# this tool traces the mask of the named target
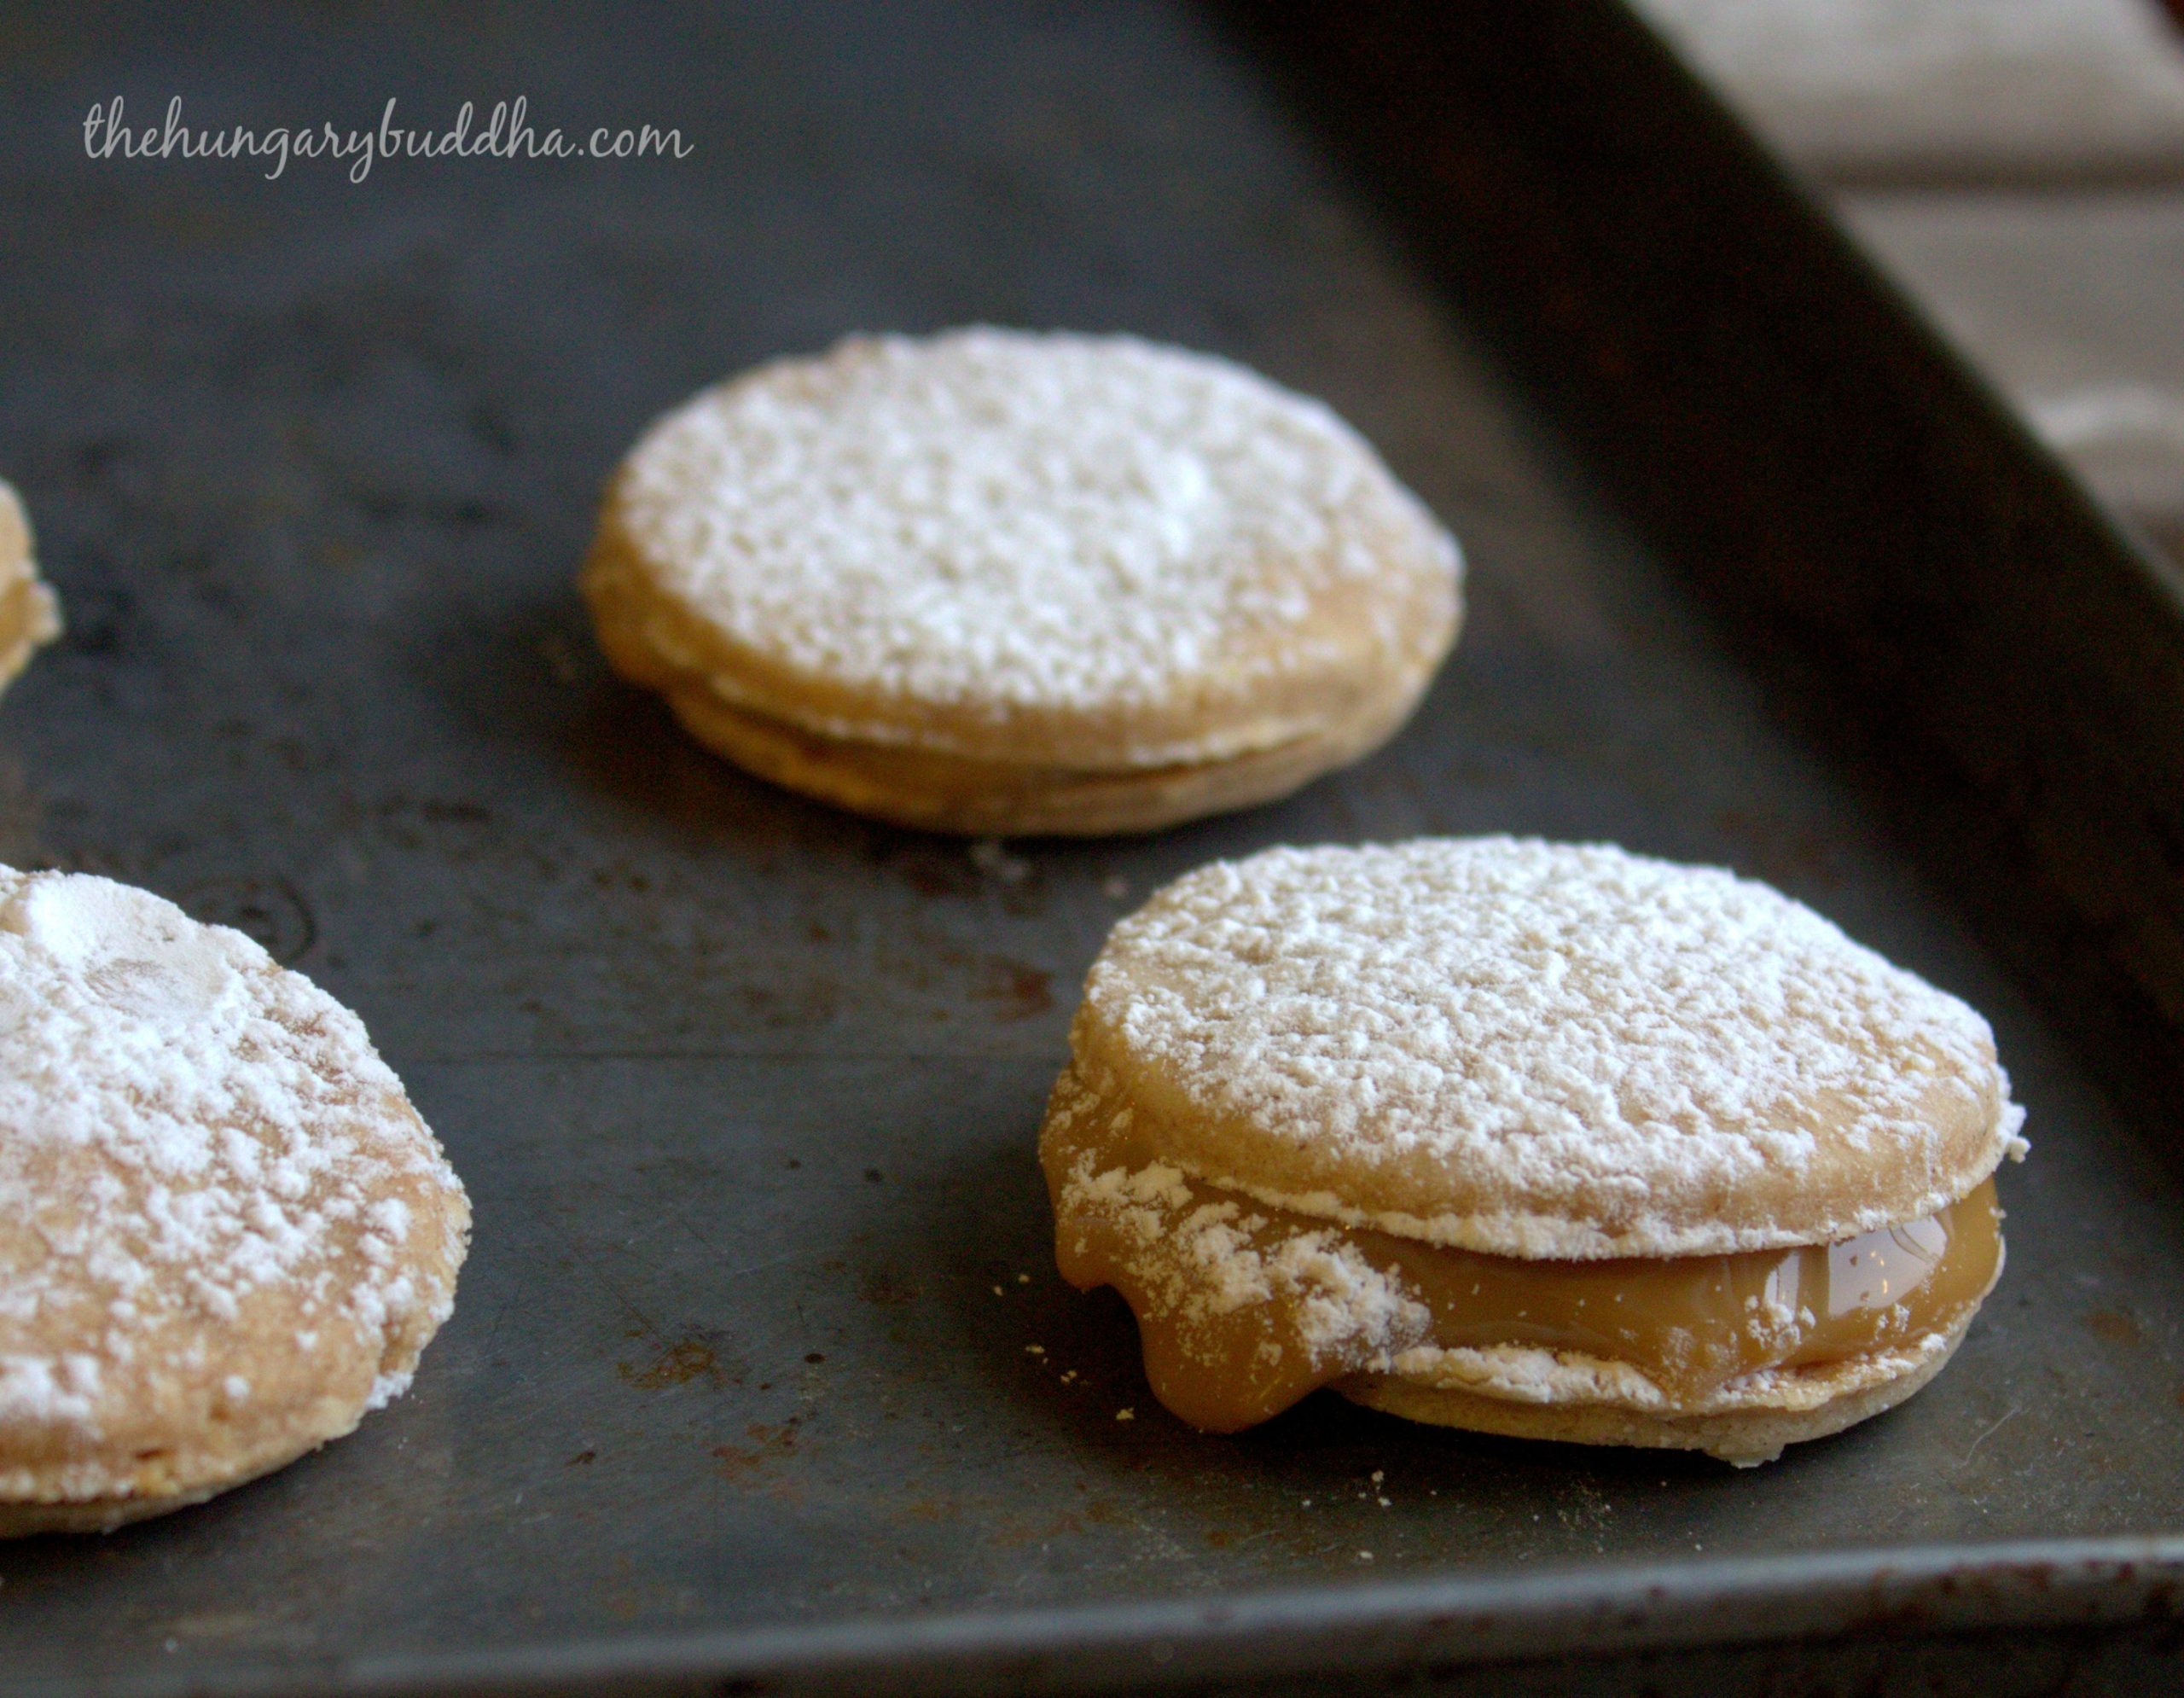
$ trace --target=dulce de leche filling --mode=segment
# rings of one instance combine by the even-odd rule
[[[1935,1214],[1832,1244],[1710,1256],[1570,1261],[1522,1259],[1439,1247],[1372,1229],[1339,1225],[1228,1191],[1131,1150],[1127,1114],[1085,1102],[1076,1114],[1050,1119],[1041,1148],[1056,1212],[1058,1263],[1064,1277],[1080,1289],[1114,1286],[1136,1314],[1151,1389],[1174,1414],[1200,1429],[1232,1432],[1270,1417],[1315,1389],[1359,1374],[1402,1373],[1404,1352],[1519,1346],[1635,1369],[1659,1391],[1666,1411],[1696,1411],[1743,1375],[1838,1363],[1946,1333],[1978,1305],[1998,1274],[2002,1246],[1992,1180]]]

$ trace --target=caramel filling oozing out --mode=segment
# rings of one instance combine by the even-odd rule
[[[1530,1260],[1443,1247],[1371,1229],[1345,1227],[1232,1193],[1142,1157],[1107,1104],[1047,1131],[1041,1148],[1056,1207],[1059,1268],[1079,1289],[1112,1285],[1136,1313],[1151,1388],[1176,1415],[1204,1430],[1234,1431],[1268,1418],[1315,1389],[1356,1374],[1393,1372],[1392,1358],[1414,1347],[1530,1346],[1635,1368],[1678,1410],[1701,1404],[1742,1375],[1839,1362],[1947,1331],[1979,1303],[2000,1270],[2000,1216],[1991,1178],[1942,1212],[1833,1244],[1711,1256],[1581,1261]]]

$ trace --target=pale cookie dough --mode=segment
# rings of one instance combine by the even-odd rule
[[[32,534],[23,508],[12,486],[0,480],[0,689],[3,689],[21,672],[36,649],[59,637],[62,629],[57,597],[38,574],[33,556]]]
[[[1461,559],[1453,539],[1329,410],[1228,363],[1130,340],[971,329],[930,339],[853,338],[818,359],[780,360],[703,393],[649,429],[613,479],[582,579],[607,655],[619,672],[661,692],[698,739],[770,780],[854,810],[918,827],[984,834],[1137,831],[1279,797],[1377,747],[1410,714],[1453,640],[1460,614]]]
[[[1116,1284],[1138,1315],[1154,1391],[1187,1421],[1223,1431],[1265,1418],[1320,1385],[1414,1419],[1531,1436],[1699,1449],[1748,1462],[1873,1415],[1924,1385],[1952,1352],[2001,1266],[1993,1170],[2025,1147],[1989,1027],[1977,1014],[1766,886],[1615,850],[1497,838],[1270,852],[1185,876],[1117,927],[1091,971],[1041,1139],[1064,1274],[1079,1285]]]
[[[236,931],[198,923],[158,896],[97,877],[0,869],[0,1534],[106,1529],[196,1502],[297,1459],[403,1393],[427,1344],[450,1313],[470,1220],[464,1189],[355,1015]]]

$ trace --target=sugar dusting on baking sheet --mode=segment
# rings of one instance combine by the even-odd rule
[[[854,338],[818,361],[781,362],[700,396],[655,426],[630,456],[621,487],[627,523],[663,585],[737,642],[787,666],[845,686],[955,708],[1117,707],[1160,701],[1215,672],[1301,667],[1316,660],[1312,612],[1326,586],[1424,569],[1454,580],[1456,549],[1353,432],[1325,407],[1219,359],[1121,339],[979,329],[922,340]],[[1409,538],[1414,561],[1390,559],[1388,537]],[[1406,652],[1404,632],[1384,633],[1391,654]]]
[[[1281,849],[1189,874],[1118,927],[1088,980],[1086,1003],[1132,1055],[1155,1065],[1201,1108],[1275,1140],[1335,1150],[1362,1164],[1418,1156],[1582,1222],[1603,1205],[1729,1196],[1755,1172],[1804,1170],[1815,1154],[1815,1104],[1826,1106],[1831,1148],[1926,1149],[1937,1095],[1974,1110],[1999,1101],[1995,1154],[2022,1154],[2022,1111],[2011,1103],[1987,1023],[1969,1007],[1846,938],[1833,924],[1777,892],[1719,869],[1676,866],[1604,847],[1486,837],[1362,848]],[[1267,1198],[1325,1217],[1352,1218],[1332,1196]],[[1376,1222],[1412,1236],[1430,1236],[1415,1218]],[[1250,1192],[1249,1175],[1219,1174],[1223,1183]],[[1541,1253],[1602,1253],[1577,1245]]]
[[[398,1175],[459,1192],[457,1182],[353,1015],[238,932],[199,924],[157,896],[98,877],[0,870],[0,1423],[91,1423],[104,1364],[131,1363],[143,1320],[188,1307],[213,1335],[253,1289],[282,1282],[297,1287],[305,1317],[344,1317],[369,1331],[391,1329],[423,1306],[444,1317],[452,1293],[414,1278],[407,1207],[381,1195]]]

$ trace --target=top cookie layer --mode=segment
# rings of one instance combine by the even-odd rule
[[[400,1392],[423,1345],[449,1311],[469,1216],[463,1190],[355,1015],[237,932],[198,923],[159,897],[97,877],[0,870],[0,1496],[91,1497],[179,1489],[270,1464],[352,1425],[359,1411]]]
[[[741,705],[834,736],[1109,768],[1221,759],[1306,735],[1436,664],[1454,631],[1459,565],[1455,544],[1329,410],[1226,362],[1127,340],[972,329],[925,340],[853,338],[819,359],[776,362],[704,393],[651,428],[618,475],[588,574],[595,590],[642,602],[646,643],[666,666]]]
[[[1149,1149],[1197,1176],[1307,1213],[1493,1253],[1536,1257],[1705,1254],[1832,1241],[1929,1213],[1967,1192],[2015,1148],[2021,1122],[1985,1021],[1970,1008],[1851,941],[1829,922],[1762,884],[1596,847],[1487,837],[1358,849],[1279,850],[1189,874],[1118,925],[1092,969],[1072,1038],[1080,1066],[1118,1074]]]

